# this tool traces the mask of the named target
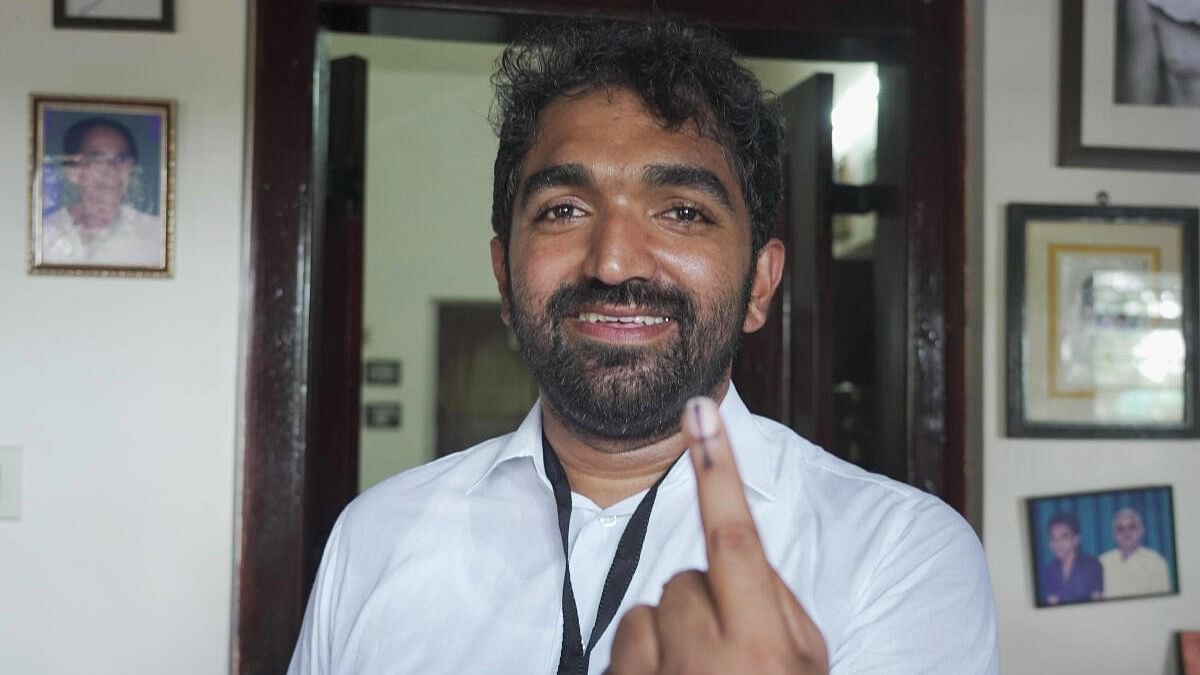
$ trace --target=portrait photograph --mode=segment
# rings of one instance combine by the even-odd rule
[[[1029,498],[1027,504],[1036,607],[1045,607],[1176,594],[1179,590],[1172,488],[1168,486],[1148,486],[1113,490]]]
[[[1200,4],[1194,0],[1117,0],[1117,16],[1114,99],[1116,103],[1142,105],[1200,107]]]
[[[33,128],[31,172],[30,237],[30,272],[37,274],[65,274],[111,276],[170,276],[173,270],[174,132],[175,107],[173,101],[60,97],[35,95],[32,100]]]

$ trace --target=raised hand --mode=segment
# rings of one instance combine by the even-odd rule
[[[614,640],[610,670],[613,675],[640,675],[649,673],[794,674],[828,674],[828,651],[819,630],[768,562],[759,538],[716,404],[711,399],[700,397],[688,401],[683,414],[682,426],[694,465],[709,566],[708,572],[688,571],[676,575],[666,584],[658,607],[636,606],[621,619]]]

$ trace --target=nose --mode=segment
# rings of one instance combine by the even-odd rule
[[[614,208],[594,220],[589,235],[585,271],[589,276],[613,287],[631,279],[649,280],[654,277],[657,265],[653,251],[652,233],[649,223],[640,218],[630,208]]]

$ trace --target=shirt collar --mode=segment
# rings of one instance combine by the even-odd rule
[[[773,446],[763,433],[731,382],[720,408],[734,451],[735,459],[744,485],[768,500],[774,500],[776,483],[772,466]],[[490,477],[499,466],[519,458],[530,458],[540,480],[551,490],[542,459],[541,403],[539,398],[518,428],[497,446],[480,476],[467,490],[468,495]],[[689,465],[687,473],[691,473]]]

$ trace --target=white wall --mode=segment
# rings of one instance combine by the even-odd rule
[[[0,521],[0,672],[11,675],[59,673],[219,673],[228,671],[231,617],[237,334],[241,218],[246,8],[242,0],[177,1],[177,33],[165,34],[51,29],[51,1],[12,0],[0,3],[0,283],[0,443],[24,448],[22,515],[18,521]],[[178,102],[177,253],[175,279],[122,279],[27,276],[29,93],[34,92],[175,98]]]
[[[1200,443],[1193,441],[1074,441],[1006,438],[1004,432],[1004,318],[1005,204],[1016,201],[1087,204],[1099,190],[1107,190],[1115,203],[1133,205],[1199,205],[1200,175],[1057,168],[1055,163],[1059,26],[1059,3],[1046,0],[984,0],[984,44],[983,147],[975,146],[970,160],[983,163],[982,217],[975,225],[975,245],[982,244],[982,318],[982,364],[982,434],[984,461],[984,540],[996,591],[1003,672],[1017,675],[1175,673],[1173,631],[1200,628],[1200,520]],[[1181,595],[1038,610],[1034,607],[1023,499],[1032,496],[1149,484],[1174,484]]]

